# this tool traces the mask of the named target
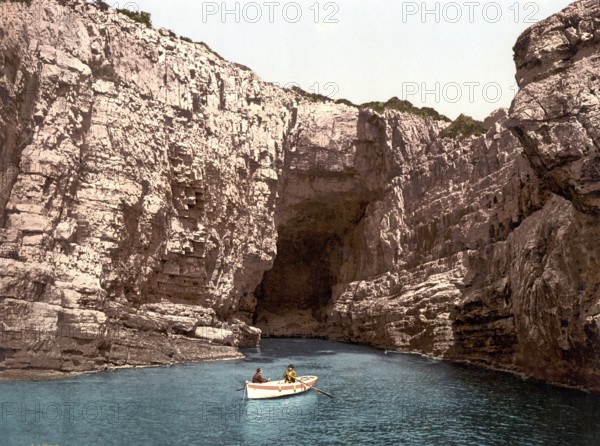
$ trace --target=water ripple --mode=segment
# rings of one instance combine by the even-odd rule
[[[61,381],[0,383],[2,399],[2,422],[0,426],[2,445],[50,443],[115,445],[178,444],[227,446],[288,444],[307,445],[567,445],[597,445],[600,437],[600,398],[578,392],[521,380],[513,376],[463,365],[455,365],[410,355],[392,354],[370,348],[319,340],[267,339],[260,350],[250,349],[245,360],[206,363],[151,369],[126,370],[82,376]],[[235,392],[259,365],[266,376],[278,379],[289,362],[293,362],[300,374],[319,375],[318,387],[335,394],[334,400],[313,392],[278,400],[245,400],[242,392]]]

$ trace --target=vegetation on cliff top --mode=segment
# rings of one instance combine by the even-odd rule
[[[127,16],[136,22],[144,24],[149,28],[152,28],[151,14],[144,11],[134,11],[127,9],[117,9],[118,12]],[[203,42],[194,42],[190,37],[180,36],[179,39],[188,43],[199,44],[219,58],[224,60],[224,58],[205,43]],[[102,0],[94,0],[94,4],[100,9],[104,11],[109,10],[110,5]],[[173,30],[168,29],[166,30],[170,37],[177,38],[178,36]],[[6,0],[0,0],[1,2]]]
[[[117,9],[117,13],[118,12],[127,16],[133,20],[139,23],[145,24],[148,28],[152,28],[151,15],[150,13],[143,11],[133,11],[126,9]]]
[[[469,116],[461,114],[445,129],[439,134],[440,138],[451,138],[453,139],[470,137],[474,135],[477,136],[486,133],[487,129],[484,127],[483,122],[476,120]]]
[[[361,105],[360,108],[367,108],[382,113],[386,110],[395,110],[412,114],[431,120],[441,120],[447,122],[452,122],[449,118],[439,113],[435,109],[428,107],[424,107],[420,108],[415,106],[410,102],[406,100],[402,100],[396,97],[394,97],[385,102],[369,102]]]
[[[110,8],[109,4],[101,0],[94,0],[94,4],[100,9],[104,11],[108,10]]]
[[[333,102],[336,104],[343,104],[362,109],[370,109],[382,113],[386,110],[395,110],[408,113],[422,117],[426,119],[451,122],[449,118],[441,114],[434,109],[429,107],[424,107],[420,108],[413,105],[411,102],[394,97],[385,102],[370,102],[358,105],[346,99],[342,99],[334,100],[326,96],[320,94],[312,93],[306,91],[297,86],[293,86],[291,90],[306,98],[312,102]]]
[[[119,8],[115,10],[137,22],[145,25],[149,28],[152,28],[151,14],[147,12],[143,11],[137,11],[124,8]],[[102,0],[94,0],[94,3],[100,10],[105,11],[109,9],[110,5]]]
[[[395,110],[408,113],[432,120],[439,120],[452,123],[439,134],[440,138],[450,138],[454,139],[484,134],[487,130],[483,125],[483,123],[463,114],[452,122],[449,118],[430,107],[416,107],[411,102],[394,97],[385,102],[379,102],[375,101],[357,105],[346,99],[334,100],[321,94],[308,92],[297,86],[293,86],[291,90],[315,103],[322,102],[333,102],[363,109],[370,109],[383,114],[386,110]],[[152,28],[151,14],[145,11],[137,11],[121,8],[115,10],[137,22]],[[224,59],[204,42],[193,42],[190,38],[181,36],[180,40],[187,42],[200,44],[219,58]],[[93,0],[93,4],[105,12],[111,6],[103,0]],[[0,0],[0,3],[22,3],[30,5],[33,0]],[[168,30],[170,37],[178,37],[173,31]]]
[[[321,94],[313,93],[308,92],[297,86],[293,86],[292,85],[291,90],[300,95],[308,99],[309,101],[314,102],[332,102],[334,101],[330,98]]]
[[[337,104],[342,104],[358,108],[359,106],[346,99],[339,99],[334,102]]]
[[[150,13],[143,11],[136,11],[128,9],[122,8],[120,9],[115,9],[120,13],[127,16],[136,22],[141,23],[145,25],[149,28],[152,28],[151,15]],[[99,8],[100,10],[105,11],[109,9],[110,5],[102,0],[94,0],[93,4]],[[31,4],[32,0],[0,0],[0,3],[23,3],[29,5]],[[61,4],[65,4],[62,1]]]
[[[308,92],[304,90],[298,86],[292,86],[291,90],[300,95],[308,99],[309,101],[317,103],[318,102],[333,102],[336,104],[343,104],[354,107],[359,108],[359,106],[346,99],[339,99],[335,100],[327,96],[321,94]]]

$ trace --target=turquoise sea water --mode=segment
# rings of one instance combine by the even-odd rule
[[[93,445],[354,445],[432,445],[600,445],[600,397],[521,380],[510,375],[431,360],[417,356],[388,353],[370,348],[319,340],[266,339],[261,349],[247,350],[245,360],[184,365],[165,368],[133,369],[87,375],[59,381],[0,383],[1,418],[0,423],[0,446],[25,446],[41,444],[66,446]],[[297,396],[278,400],[247,401],[237,390],[259,365],[264,369],[264,376],[278,380],[288,362],[293,362],[299,374],[315,374],[320,377],[318,387],[336,395],[333,400],[312,391]]]

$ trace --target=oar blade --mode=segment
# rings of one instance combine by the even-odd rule
[[[299,378],[298,381],[302,383],[304,386],[323,394],[331,398],[334,398],[334,396],[313,386],[308,385],[301,380]]]
[[[335,398],[334,397],[333,395],[321,390],[316,388],[313,386],[309,388],[311,388],[312,389],[327,396],[331,398]]]

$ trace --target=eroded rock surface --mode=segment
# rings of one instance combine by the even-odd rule
[[[254,74],[219,58],[204,46],[191,44],[142,26],[111,10],[105,13],[82,1],[63,6],[51,1],[35,1],[31,7],[2,3],[0,16],[3,59],[1,133],[3,169],[3,254],[1,282],[5,367],[53,368],[63,370],[92,369],[106,365],[159,364],[187,360],[240,356],[234,347],[256,345],[261,333],[233,314],[248,293],[252,293],[274,257],[276,234],[272,214],[286,133],[294,125],[292,97],[257,79]],[[37,345],[22,337],[23,331],[41,331],[45,340]]]
[[[598,7],[591,1],[576,2],[569,9],[531,28],[516,44],[516,58],[521,89],[510,113],[497,111],[486,120],[486,135],[455,140],[437,136],[449,124],[391,110],[381,113],[339,104],[319,102],[261,81],[249,69],[223,60],[205,46],[182,41],[165,30],[150,30],[113,11],[103,12],[81,0],[62,6],[52,0],[34,0],[32,6],[0,3],[1,106],[0,280],[1,366],[6,374],[22,371],[77,371],[237,356],[237,347],[257,345],[262,334],[320,336],[480,363],[555,382],[600,392],[600,322],[598,193],[597,98]]]
[[[520,91],[512,106],[510,127],[519,138],[530,162],[545,187],[566,200],[553,197],[546,207],[551,213],[546,219],[537,221],[531,229],[535,235],[515,254],[521,254],[519,261],[527,274],[521,274],[519,281],[523,289],[517,304],[517,330],[522,347],[518,361],[528,369],[535,369],[539,376],[577,384],[583,382],[598,392],[600,385],[600,242],[599,236],[600,218],[600,61],[600,3],[583,0],[574,3],[563,11],[531,28],[520,37],[515,47],[515,58]],[[531,251],[524,251],[525,246],[543,255],[539,262],[525,261]]]
[[[515,47],[515,58],[520,91],[513,105],[513,128],[520,138],[532,164],[551,190],[571,201],[576,208],[586,214],[600,215],[600,157],[598,143],[600,136],[598,111],[600,106],[598,95],[600,87],[600,61],[597,56],[600,43],[600,3],[590,0],[576,2],[564,11],[531,28],[520,37]]]

